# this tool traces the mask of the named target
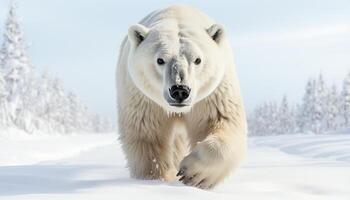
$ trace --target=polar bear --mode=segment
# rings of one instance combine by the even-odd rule
[[[226,33],[223,27],[198,10],[189,6],[177,5],[152,12],[139,23],[130,27],[127,36],[122,43],[118,62],[116,78],[117,82],[117,98],[119,137],[126,156],[128,168],[132,177],[142,179],[157,179],[171,181],[178,179],[187,185],[194,186],[205,189],[213,188],[239,166],[246,151],[246,119],[238,80],[235,70],[233,55]]]

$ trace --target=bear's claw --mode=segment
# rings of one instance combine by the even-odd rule
[[[191,186],[197,187],[203,189],[209,189],[209,187],[204,183],[206,183],[206,179],[200,176],[197,176],[198,174],[191,175],[187,174],[185,169],[180,169],[180,170],[177,175],[178,176],[182,176],[179,179],[182,183],[186,185]]]
[[[176,176],[182,176],[183,175],[185,170],[184,169],[180,169],[178,173],[177,172]]]

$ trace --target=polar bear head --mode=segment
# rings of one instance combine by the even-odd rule
[[[226,44],[224,30],[222,26],[217,24],[213,24],[208,27],[203,27],[192,25],[180,25],[174,22],[169,21],[157,24],[149,28],[141,24],[137,24],[130,27],[128,33],[128,38],[130,45],[130,49],[128,57],[128,70],[132,80],[140,91],[148,97],[157,103],[169,112],[182,113],[189,111],[193,105],[211,94],[220,83],[224,76],[227,63],[225,48]]]

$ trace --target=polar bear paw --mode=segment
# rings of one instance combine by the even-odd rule
[[[191,154],[185,157],[182,161],[180,165],[180,169],[177,174],[179,180],[186,185],[197,187],[203,189],[211,189],[224,179],[224,177],[228,175],[230,170],[228,170],[227,163],[223,162],[223,160],[219,161],[220,160],[211,160],[207,158],[203,158],[203,156],[199,156],[198,153],[192,152]]]

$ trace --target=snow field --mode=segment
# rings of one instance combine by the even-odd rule
[[[249,139],[249,149],[246,161],[236,174],[227,179],[223,184],[211,191],[206,191],[191,187],[185,186],[178,182],[169,183],[158,181],[137,180],[129,178],[125,160],[115,134],[106,134],[98,135],[84,134],[86,135],[62,136],[41,136],[19,139],[4,137],[0,137],[0,152],[7,152],[0,155],[0,199],[8,200],[15,199],[37,200],[44,199],[82,199],[86,200],[101,199],[150,199],[155,200],[162,199],[224,199],[251,199],[318,200],[350,200],[350,162],[347,158],[350,154],[349,148],[350,136],[346,135],[302,135],[270,137],[254,137]]]

